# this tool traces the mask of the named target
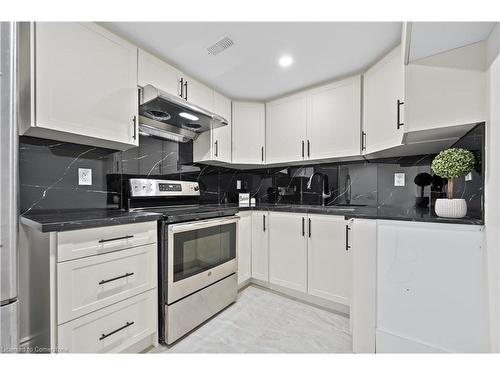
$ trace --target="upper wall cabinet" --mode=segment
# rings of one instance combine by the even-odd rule
[[[361,80],[359,75],[351,78],[325,85],[274,101],[266,104],[266,140],[267,144],[266,163],[272,163],[293,162],[305,160],[320,160],[340,157],[360,155],[361,101]]]
[[[231,163],[232,143],[232,126],[231,121],[232,115],[231,100],[228,98],[215,91],[213,93],[213,101],[210,105],[213,111],[223,117],[228,121],[228,125],[212,129],[212,130],[200,134],[193,144],[193,162],[209,162],[212,164]]]
[[[403,130],[404,122],[403,118],[404,104],[404,67],[401,46],[398,46],[382,59],[374,65],[364,74],[363,91],[363,140],[362,145],[363,151],[367,154],[394,147],[401,145],[403,137]]]
[[[182,74],[179,70],[175,68],[163,61],[139,48],[138,55],[138,85],[143,87],[149,84],[154,86],[173,95],[181,95],[181,83],[180,81]]]
[[[265,105],[262,103],[240,102],[233,102],[232,105],[232,162],[236,164],[264,164],[265,160]]]
[[[19,116],[21,134],[83,144],[122,150],[138,145],[137,128],[137,50],[135,46],[119,38],[105,29],[93,23],[72,23],[50,22],[48,23],[22,23],[20,30],[19,66],[21,110]]]
[[[301,93],[270,102],[266,104],[266,162],[271,163],[294,162],[304,160],[305,156],[305,146],[307,135],[306,129],[307,123],[307,94],[303,92]]]
[[[143,50],[139,49],[138,58],[138,84],[142,87],[149,84],[154,86],[173,95],[177,95],[192,103],[197,105],[205,109],[212,111],[213,101],[213,89],[190,77],[184,74],[179,70],[160,59],[148,53]]]
[[[428,129],[445,128],[461,125],[483,122],[487,120],[487,79],[485,70],[459,69],[453,67],[413,64],[408,64],[406,68],[406,113],[407,131],[415,132]]]
[[[210,111],[213,111],[213,96],[214,90],[198,81],[184,74],[182,78],[181,78],[183,90],[182,94],[185,99],[190,102]]]
[[[354,77],[316,88],[309,91],[308,101],[307,146],[307,157],[314,160],[360,155],[361,139],[360,135],[361,123],[361,76]]]

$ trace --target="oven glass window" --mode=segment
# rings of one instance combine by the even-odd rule
[[[173,269],[174,273],[173,278],[175,282],[208,270],[236,258],[236,223],[231,223],[191,231],[176,233],[174,236],[174,254]]]

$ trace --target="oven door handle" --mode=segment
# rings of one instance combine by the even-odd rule
[[[236,216],[230,216],[232,217],[227,217],[219,219],[215,219],[203,220],[192,222],[177,224],[173,224],[168,226],[169,232],[173,233],[177,233],[216,226],[228,224],[235,223],[239,221],[240,217]]]

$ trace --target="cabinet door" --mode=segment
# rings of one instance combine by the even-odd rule
[[[347,222],[341,217],[322,215],[309,215],[308,236],[308,293],[312,295],[347,305],[350,305],[352,279],[352,268],[351,253],[348,248],[346,242],[347,238],[346,229]]]
[[[265,160],[265,105],[262,103],[238,102],[232,102],[232,114],[233,118],[232,125],[232,161],[236,164],[262,164]]]
[[[184,89],[183,94],[185,99],[190,102],[210,111],[212,111],[213,105],[213,89],[190,77],[186,75],[183,75],[184,85]]]
[[[305,93],[301,93],[296,95],[291,96],[271,102],[266,104],[266,163],[274,163],[300,161],[304,159],[305,151],[307,112],[307,97]]]
[[[269,220],[267,212],[252,212],[252,241],[251,250],[252,258],[252,278],[262,281],[269,282],[269,245],[268,240]]]
[[[137,48],[104,29],[92,23],[69,23],[53,22],[51,23],[36,23],[35,41],[36,111],[36,127],[54,130],[69,136],[75,135],[74,141],[79,142],[78,136],[110,141],[131,146],[138,144],[136,119],[138,114],[137,71]]]
[[[305,227],[307,215],[292,213],[271,212],[269,215],[270,219],[269,252],[270,252],[269,267],[269,278],[271,283],[299,291],[303,292],[307,292],[307,240]]]
[[[154,86],[173,95],[180,95],[180,79],[181,75],[180,71],[165,62],[139,48],[138,55],[138,85],[142,87],[149,84]]]
[[[240,285],[251,278],[252,253],[252,212],[247,211],[238,213],[239,218],[240,216],[239,224],[238,247],[238,284]]]
[[[361,76],[351,78],[323,86],[309,91],[309,118],[307,130],[307,158],[312,159],[320,159],[359,155],[361,147]]]
[[[365,153],[370,153],[398,146],[402,144],[403,130],[403,126],[398,126],[398,119],[400,124],[404,123],[404,104],[398,105],[398,102],[404,102],[404,69],[401,46],[398,46],[372,67],[364,74],[363,89],[363,131],[366,133],[365,138]]]
[[[213,151],[214,160],[230,163],[231,159],[232,142],[231,135],[232,129],[231,100],[228,98],[214,91],[213,96],[213,112],[223,117],[228,121],[228,125],[216,128],[212,130],[213,133],[212,138],[214,150]]]
[[[377,247],[377,225],[375,220],[369,220],[355,219],[352,223],[349,242],[352,255],[353,271],[353,282],[350,315],[352,326],[352,331],[353,351],[356,353],[375,353],[376,307],[376,269]]]

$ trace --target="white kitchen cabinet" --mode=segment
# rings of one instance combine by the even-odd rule
[[[20,64],[19,68],[20,86],[20,134],[123,150],[138,145],[137,118],[138,114],[137,69],[137,48],[131,44],[94,23],[60,22],[39,22],[35,23],[23,23],[20,30]]]
[[[307,135],[306,131],[307,121],[307,94],[303,92],[297,94],[266,103],[266,161],[269,165],[273,163],[294,162],[304,160]]]
[[[370,68],[363,76],[363,124],[362,147],[365,154],[368,154],[401,145],[403,139],[403,135],[405,123],[404,118],[405,101],[404,94],[404,67],[401,46],[399,45],[388,54]]]
[[[318,215],[308,214],[307,265],[308,269],[307,273],[308,277],[308,293],[315,296],[346,305],[350,305],[352,290],[352,253],[348,242],[350,223],[349,221],[344,220],[343,216],[323,215]],[[274,234],[274,225],[271,234],[271,240]],[[273,251],[273,247],[271,245],[271,255]]]
[[[407,126],[407,131],[415,132],[423,130],[442,128],[459,125],[480,123],[487,120],[487,81],[486,72],[482,70],[464,69],[458,69],[453,67],[410,64],[405,68],[406,90],[406,97],[405,122]]]
[[[252,278],[260,281],[269,282],[269,213],[265,211],[254,211],[252,214],[252,243],[251,247],[252,261],[251,274],[252,272]]]
[[[302,292],[307,292],[307,240],[306,227],[307,215],[303,215],[295,213],[270,212],[269,217],[270,232],[269,237],[269,279],[270,283]]]
[[[183,96],[187,101],[210,111],[214,110],[213,109],[213,96],[214,90],[211,88],[191,77],[187,75],[183,74],[182,76],[183,90]]]
[[[139,352],[158,343],[157,320],[158,303],[157,276],[157,221],[56,232],[41,233],[29,220],[23,219],[20,229],[19,251],[23,272],[20,281],[20,300],[22,304],[20,322],[22,341],[26,347],[60,348],[67,349],[70,353],[79,352],[105,353],[131,351]]]
[[[487,352],[489,348],[488,330],[487,275],[486,251],[484,244],[484,227],[472,225],[456,225],[452,224],[381,221],[377,222],[377,315],[376,348],[377,352],[389,353],[400,352],[412,353],[419,352],[451,352],[458,353]]]
[[[180,95],[180,79],[182,74],[179,70],[156,57],[141,49],[138,49],[138,85],[142,87],[148,85],[152,85],[160,89],[173,95]]]
[[[265,104],[261,103],[245,102],[232,102],[232,162],[235,164],[265,164],[265,133],[266,129],[265,118]]]
[[[307,153],[307,158],[313,160],[360,155],[361,148],[361,76],[357,76],[322,86],[308,91]]]
[[[237,214],[240,218],[239,222],[238,245],[238,285],[241,286],[251,278],[252,264],[252,211],[244,211]]]
[[[349,241],[353,267],[352,266],[353,278],[350,317],[351,321],[353,349],[354,353],[375,353],[376,321],[376,284],[377,250],[377,224],[375,220],[354,219],[349,234]]]
[[[222,126],[200,134],[193,144],[193,161],[198,162],[215,162],[215,164],[226,163],[231,163],[232,151],[232,111],[231,100],[217,92],[213,91],[213,103],[212,108],[213,112],[223,117],[228,121],[228,125]]]

